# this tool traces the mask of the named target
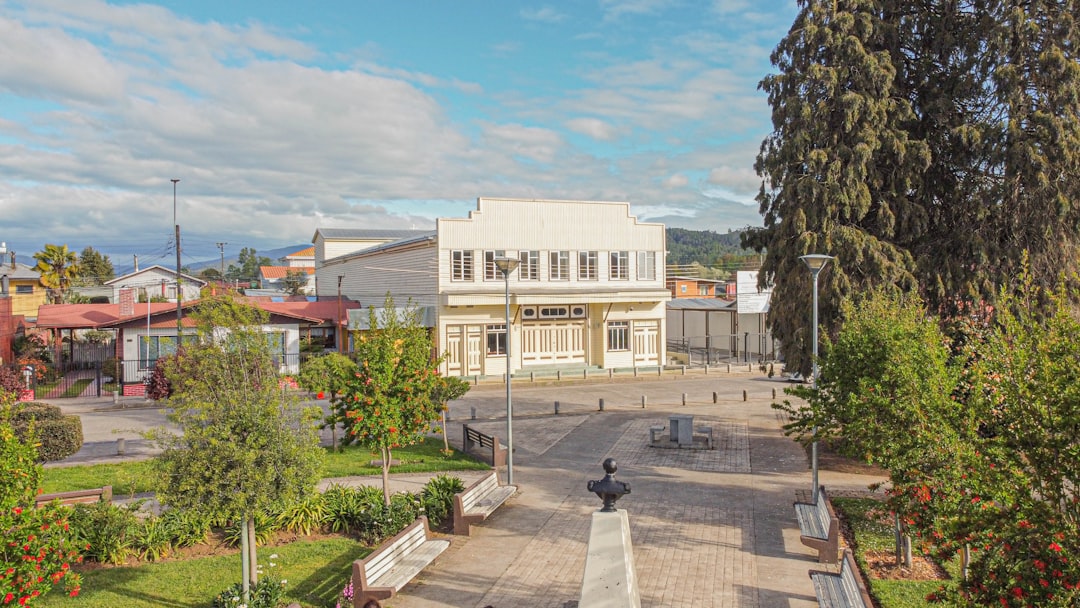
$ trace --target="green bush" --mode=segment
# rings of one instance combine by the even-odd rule
[[[64,415],[58,406],[39,402],[29,402],[16,405],[13,411],[12,424],[16,434],[25,441],[32,425],[38,445],[38,460],[44,462],[60,461],[79,451],[83,444],[83,431],[80,417],[72,415]]]
[[[190,510],[170,509],[163,512],[160,517],[167,527],[170,533],[170,540],[175,547],[187,547],[201,544],[207,542],[212,527],[210,517]]]
[[[101,371],[103,376],[107,376],[112,378],[114,382],[121,382],[122,366],[120,362],[117,358],[110,358],[103,362]]]
[[[140,523],[136,515],[139,503],[122,506],[101,502],[91,504],[75,505],[69,522],[79,544],[87,547],[83,554],[86,559],[103,563],[123,564],[132,552],[139,529]]]
[[[170,521],[154,516],[150,516],[138,523],[133,529],[132,548],[142,560],[156,561],[168,556],[173,547],[173,532],[170,527]]]
[[[250,601],[246,604],[247,608],[277,608],[282,602],[284,596],[285,582],[269,575],[261,576],[256,584],[250,588]],[[235,584],[215,597],[212,604],[212,608],[238,608],[242,603],[242,583]]]
[[[447,475],[438,475],[430,480],[425,486],[421,494],[421,500],[424,511],[427,516],[432,527],[436,527],[446,519],[447,515],[451,512],[454,495],[464,490],[464,484],[461,479]]]
[[[277,524],[280,529],[304,535],[309,535],[321,527],[326,514],[325,503],[321,494],[316,493],[298,503],[290,505],[277,515]]]

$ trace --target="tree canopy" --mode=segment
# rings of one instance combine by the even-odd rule
[[[258,256],[257,251],[253,248],[243,247],[239,254],[237,264],[230,264],[226,271],[225,278],[232,280],[253,281],[258,279],[260,272],[260,266],[267,266],[272,265],[272,261],[267,256]]]
[[[768,321],[791,366],[808,372],[811,280],[797,258],[808,253],[831,254],[838,258],[821,276],[821,312],[827,326],[835,330],[841,301],[874,285],[889,284],[920,290],[932,310],[948,310],[961,301],[993,300],[1001,283],[1018,272],[1021,250],[1029,250],[1032,274],[1039,285],[1053,284],[1061,272],[1077,269],[1080,220],[1080,31],[1075,20],[1080,8],[1074,0],[993,0],[971,3],[887,0],[803,1],[796,20],[771,57],[779,72],[761,80],[772,109],[773,131],[763,143],[755,167],[764,181],[758,198],[765,225],[744,235],[744,245],[766,253],[760,280],[775,284]]]
[[[33,257],[37,262],[35,269],[40,275],[40,280],[49,292],[51,300],[55,303],[63,302],[65,292],[79,275],[78,260],[76,254],[65,245],[45,244],[44,250],[34,253]]]
[[[78,262],[80,282],[84,285],[100,285],[115,278],[115,270],[109,256],[103,254],[88,245],[80,252]]]

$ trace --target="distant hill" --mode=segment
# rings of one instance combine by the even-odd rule
[[[741,257],[757,257],[755,252],[741,248],[740,241],[742,231],[721,234],[711,231],[697,231],[678,228],[666,228],[668,257],[666,262],[670,265],[681,266],[689,265],[695,262],[708,267],[722,264],[726,260]]]
[[[310,243],[284,247],[268,250],[257,250],[257,255],[261,257],[264,256],[270,258],[274,265],[278,264],[278,258],[312,246]],[[185,266],[191,271],[196,274],[203,269],[208,267],[219,268],[222,262],[220,257],[209,260],[191,263]],[[238,257],[225,257],[224,264],[226,269],[232,264],[238,264]]]

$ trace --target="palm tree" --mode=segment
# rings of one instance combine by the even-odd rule
[[[43,251],[36,252],[33,256],[37,263],[35,270],[40,273],[40,280],[49,292],[51,300],[55,303],[62,302],[65,291],[73,279],[78,276],[78,265],[76,253],[68,249],[67,245],[61,245],[45,244]]]

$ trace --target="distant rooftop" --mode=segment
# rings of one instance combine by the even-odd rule
[[[396,240],[414,237],[430,233],[432,230],[392,230],[370,229],[328,228],[318,228],[317,233],[322,234],[325,239],[392,239]]]

